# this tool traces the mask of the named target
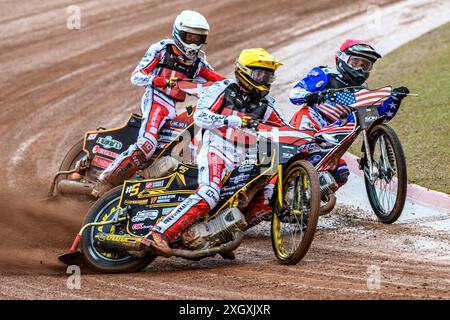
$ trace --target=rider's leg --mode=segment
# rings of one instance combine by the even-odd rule
[[[167,100],[153,93],[153,90],[148,89],[143,98],[142,103],[143,117],[138,137],[137,142],[131,146],[110,164],[108,168],[101,174],[95,187],[92,193],[93,196],[100,197],[110,189],[115,186],[120,185],[123,181],[132,177],[140,167],[150,160],[156,149],[157,145],[158,132],[168,119],[173,119],[176,115],[174,104],[170,104]]]
[[[248,229],[260,223],[260,222],[268,219],[273,210],[273,209],[270,205],[270,201],[274,193],[274,190],[277,179],[277,176],[274,176],[269,182],[262,190],[257,193],[249,206],[244,210],[244,214],[246,218],[247,224],[247,229]]]
[[[199,218],[205,215],[217,205],[224,175],[232,169],[232,165],[226,161],[220,151],[208,145],[204,146],[198,155],[199,171],[199,186],[196,192],[185,200],[160,221],[146,237],[143,243],[153,246],[156,250],[169,257],[171,251],[168,244],[172,242],[188,227]]]
[[[329,135],[344,134],[350,134],[354,130],[355,120],[353,114],[349,114],[346,118],[337,120],[337,121],[323,128],[316,133],[317,136],[324,133]],[[347,164],[343,159],[339,159],[337,163],[335,168],[331,170],[331,173],[335,179],[339,188],[346,183],[350,174]]]
[[[339,187],[343,185],[348,181],[348,177],[350,174],[347,164],[343,159],[339,159],[338,164],[335,170],[334,169],[331,173],[335,179]]]

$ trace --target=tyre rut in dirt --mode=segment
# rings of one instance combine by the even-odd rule
[[[94,246],[94,236],[99,227],[91,227],[84,231],[81,243],[81,251],[88,266],[95,271],[105,273],[119,273],[134,272],[143,268],[153,261],[157,257],[152,255],[141,258],[129,255],[123,256],[112,254],[107,254],[103,253]],[[121,196],[122,186],[118,186],[111,190],[98,200],[89,210],[84,221],[83,225],[93,222],[98,222],[104,220],[110,219],[117,207]],[[113,226],[102,226],[110,233],[116,233],[116,228],[120,228],[120,224]],[[125,225],[123,225],[121,230],[126,234]],[[106,232],[103,228],[101,232]]]
[[[316,230],[320,209],[320,201],[321,196],[317,171],[310,163],[304,160],[298,160],[293,163],[283,170],[282,184],[283,202],[282,207],[278,202],[278,197],[272,217],[271,231],[272,245],[275,255],[282,264],[297,264],[307,253],[311,244]],[[282,241],[291,239],[293,244],[289,246],[289,250]],[[295,237],[300,230],[300,242],[296,244]],[[285,228],[286,232],[282,229]]]
[[[406,198],[407,190],[407,169],[403,150],[399,138],[393,129],[385,124],[381,124],[372,129],[369,135],[369,145],[372,157],[378,167],[378,172],[381,172],[382,178],[377,178],[372,186],[370,182],[365,175],[365,185],[370,204],[377,217],[384,223],[393,223],[399,218],[403,210]],[[385,162],[389,168],[380,168]],[[375,154],[380,149],[380,158]],[[394,175],[397,179],[397,183],[393,182]],[[391,198],[395,191],[395,201]],[[387,202],[389,209],[383,208]],[[386,159],[384,159],[383,150],[385,150]],[[384,178],[390,182],[384,184]],[[386,149],[381,149],[384,144]]]

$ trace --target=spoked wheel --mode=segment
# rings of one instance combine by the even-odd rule
[[[272,216],[271,233],[273,250],[278,260],[284,264],[296,264],[303,258],[309,249],[315,233],[319,216],[320,204],[320,189],[317,171],[310,163],[304,160],[300,160],[293,163],[283,171],[282,188],[282,207],[278,199]]]
[[[393,223],[398,219],[402,212],[405,203],[407,190],[407,172],[404,154],[400,141],[394,130],[389,126],[382,124],[375,127],[369,134],[369,145],[376,177],[372,184],[365,174],[365,184],[370,204],[380,221],[387,223]],[[366,172],[368,167],[365,167]]]
[[[105,273],[121,273],[138,271],[146,266],[154,260],[157,256],[151,255],[143,257],[137,257],[124,253],[114,253],[105,251],[96,246],[95,236],[100,233],[123,235],[127,235],[126,226],[126,222],[122,222],[114,225],[107,225],[89,228],[83,233],[81,244],[81,251],[88,266],[95,271]],[[117,212],[121,194],[122,186],[118,186],[107,193],[96,202],[89,210],[83,225],[93,222],[99,222],[111,220]]]

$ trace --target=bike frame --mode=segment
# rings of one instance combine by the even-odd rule
[[[353,131],[350,133],[343,139],[337,143],[334,143],[335,147],[330,150],[327,154],[316,166],[316,168],[319,172],[328,170],[333,167],[349,148],[360,134],[362,134],[363,143],[362,147],[367,165],[368,172],[364,170],[365,175],[372,185],[377,177],[374,172],[373,161],[370,150],[368,137],[371,130],[377,125],[385,121],[385,116],[380,116],[377,109],[377,104],[373,104],[371,105],[358,107],[352,112],[355,122]],[[381,142],[382,147],[381,151],[383,156],[383,161],[386,161],[386,155],[387,153],[384,141]],[[358,87],[353,87],[350,89],[361,89]],[[334,142],[327,141],[329,144]]]

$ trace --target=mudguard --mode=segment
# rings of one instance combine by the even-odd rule
[[[136,114],[132,114],[125,125],[120,127],[106,130],[99,130],[89,131],[85,133],[83,149],[90,161],[90,165],[87,175],[88,180],[96,181],[98,177],[120,154],[128,149],[130,145],[136,142],[141,125],[142,117]],[[193,136],[194,125],[192,116],[194,111],[192,107],[187,107],[187,111],[177,116],[163,127],[159,133],[157,148],[152,158],[152,161],[166,155],[170,155],[173,148],[178,142],[182,141],[182,137],[188,133],[189,138]]]
[[[167,176],[155,179],[149,179],[129,181],[125,181],[123,187],[119,207],[128,209],[127,213],[129,217],[127,224],[127,232],[132,235],[143,236],[147,234],[153,227],[158,222],[184,200],[195,192],[197,188],[198,169],[195,166],[180,164],[174,172]],[[225,176],[218,204],[214,210],[204,217],[205,221],[212,218],[225,207],[229,206],[233,199],[241,190],[261,177],[265,178],[269,177],[270,172],[270,168],[262,165],[245,165],[238,167]]]

